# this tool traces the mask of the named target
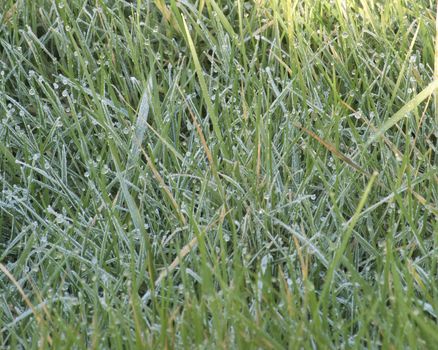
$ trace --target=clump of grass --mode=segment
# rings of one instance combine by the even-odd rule
[[[437,294],[437,135],[434,69],[435,9],[429,1],[376,1],[346,2],[312,1],[220,1],[174,2],[82,1],[6,0],[0,3],[0,290],[0,343],[2,348],[345,348],[430,348],[436,344]]]

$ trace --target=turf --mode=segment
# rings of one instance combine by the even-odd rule
[[[438,285],[437,281],[438,203],[437,137],[438,133],[438,52],[435,48],[436,5],[432,1],[256,0],[143,1],[105,0],[2,0],[0,10],[0,348],[136,349],[308,349],[373,348],[377,349],[434,348],[438,342]]]

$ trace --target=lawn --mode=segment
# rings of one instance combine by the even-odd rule
[[[438,343],[438,45],[436,41],[436,4],[431,0],[197,0],[1,0],[0,13],[0,349],[434,349]]]

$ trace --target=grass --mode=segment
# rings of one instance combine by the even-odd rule
[[[437,343],[438,286],[437,282],[438,200],[436,93],[435,2],[424,0],[361,1],[293,0],[249,1],[205,0],[195,1],[53,0],[3,0],[0,5],[0,348],[144,349],[177,348],[261,348],[265,349],[332,348],[434,348]]]

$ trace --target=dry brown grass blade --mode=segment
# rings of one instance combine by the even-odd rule
[[[294,241],[295,246],[297,250],[298,257],[300,262],[303,280],[304,281],[306,281],[308,276],[308,265],[305,260],[303,256],[301,247],[297,238],[295,237],[297,236],[292,236]],[[302,223],[301,225],[301,229],[304,233],[304,227]]]
[[[190,107],[189,103],[186,103],[187,108],[192,119],[192,121],[195,127],[208,160],[210,168],[219,190],[222,199],[224,199],[224,192],[214,160],[213,156],[207,143],[204,134],[200,125],[194,113]],[[184,95],[178,86],[179,93],[180,91],[181,96],[185,96]]]
[[[166,4],[164,0],[154,0],[155,5],[161,13],[166,21],[167,22],[171,25],[173,29],[179,32],[180,31],[176,21],[171,11]]]
[[[170,21],[171,17],[171,13],[169,9],[167,7],[164,0],[155,0],[154,2],[156,6],[160,11],[165,19],[168,21]]]
[[[334,146],[321,138],[313,132],[304,127],[300,125],[295,123],[296,127],[303,131],[322,145],[335,156],[347,163],[349,165],[356,170],[370,177],[372,175],[363,169],[353,161],[342,153]]]
[[[436,8],[435,29],[435,43],[434,62],[434,79],[438,81],[438,0],[437,0],[436,4]],[[435,122],[437,126],[438,124],[438,91],[434,91],[435,103]]]
[[[293,72],[291,68],[272,50],[270,52],[270,53],[286,70],[288,72],[289,76],[293,76]]]
[[[212,172],[217,182],[217,185],[220,190],[222,196],[223,194],[223,190],[220,182],[219,177],[214,161],[212,154],[208,146],[204,135],[202,129],[197,120],[193,112],[190,108],[190,106],[187,106],[193,122],[199,136],[210,166]],[[181,249],[177,256],[167,268],[161,272],[158,278],[156,279],[155,284],[156,287],[161,283],[163,279],[173,271],[180,263],[184,257],[188,255],[197,244],[198,242],[198,238],[194,237]],[[221,214],[218,220],[213,223],[206,228],[204,232],[209,230],[216,222],[223,222],[224,218],[231,212],[226,210],[225,204],[223,205]],[[161,176],[157,173],[157,178],[161,183],[162,179]],[[149,157],[145,154],[144,150],[142,150],[147,158],[149,163]]]
[[[218,179],[218,174],[213,158],[212,154],[209,148],[204,135],[202,129],[197,120],[194,114],[190,108],[189,107],[189,112],[192,118],[192,120],[196,128],[198,134],[200,138],[202,144],[210,166],[214,177]],[[219,186],[220,184],[221,183],[216,184]]]
[[[408,258],[407,263],[408,270],[413,278],[417,284],[417,287],[421,290],[425,291],[426,289],[426,287],[423,282],[419,274],[418,273],[416,268],[411,259],[409,259]]]
[[[272,20],[266,23],[251,34],[251,36],[245,39],[245,41],[249,40],[251,38],[257,37],[259,35],[275,23],[275,22],[276,21]]]
[[[3,23],[6,24],[9,22],[17,11],[18,5],[18,0],[17,2],[13,4],[9,10],[4,14],[3,19]]]
[[[293,317],[295,313],[295,309],[294,307],[292,291],[287,282],[287,279],[280,265],[279,267],[279,274],[280,278],[278,279],[282,282],[286,295],[286,299],[287,309],[290,316]]]
[[[192,249],[197,245],[198,241],[197,237],[195,237],[181,249],[177,256],[167,268],[161,272],[159,276],[155,282],[155,286],[157,287],[165,277],[173,271],[180,263],[185,256],[189,254]]]
[[[177,214],[179,220],[182,225],[185,226],[186,224],[186,220],[175,199],[171,192],[158,171],[155,166],[152,160],[148,155],[142,147],[141,150],[146,160],[147,164],[152,171],[153,174],[156,179],[170,201]]]
[[[191,252],[193,248],[197,245],[198,241],[197,237],[195,237],[187,243],[180,251],[177,256],[168,267],[161,272],[159,276],[155,282],[156,287],[161,283],[164,278],[177,268],[180,263],[184,258],[186,256]],[[229,213],[223,209],[219,218],[208,226],[207,227],[204,232],[209,230],[218,223],[222,223],[225,217]]]
[[[34,315],[37,321],[37,322],[40,326],[44,324],[45,322],[43,318],[41,316],[37,311],[28,297],[16,279],[2,263],[0,263],[0,270],[5,274],[8,279],[12,282],[19,292],[22,298],[26,304],[30,309]],[[47,335],[47,341],[51,346],[52,344],[52,340],[50,336],[51,335]]]

